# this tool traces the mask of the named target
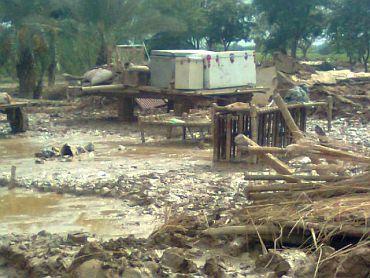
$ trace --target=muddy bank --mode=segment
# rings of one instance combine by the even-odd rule
[[[161,222],[158,215],[146,213],[139,207],[135,209],[128,207],[126,203],[116,199],[110,198],[82,197],[76,197],[51,193],[38,193],[33,191],[16,189],[10,191],[0,188],[0,235],[6,235],[10,232],[14,234],[35,234],[42,230],[52,233],[65,234],[72,232],[86,232],[100,238],[108,239],[131,235],[138,237],[148,237],[150,234]]]

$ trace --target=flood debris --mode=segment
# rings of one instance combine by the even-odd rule
[[[66,143],[60,147],[56,147],[54,146],[45,148],[40,151],[42,152],[35,153],[36,161],[37,164],[42,164],[47,160],[51,160],[59,158],[71,158],[76,157],[82,154],[94,152],[95,148],[93,143],[89,143],[85,146],[77,145],[72,145],[68,143]]]

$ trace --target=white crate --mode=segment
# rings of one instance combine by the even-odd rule
[[[256,69],[253,51],[230,51],[228,52],[220,52],[207,55],[205,60],[204,81],[204,87],[207,89],[211,89],[232,87],[245,86],[249,85],[254,87],[256,84]]]

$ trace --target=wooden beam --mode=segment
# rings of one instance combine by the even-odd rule
[[[265,159],[268,164],[277,172],[280,174],[287,175],[292,175],[294,172],[294,170],[290,169],[289,166],[274,156],[270,153],[261,153],[261,157]],[[247,136],[240,134],[235,139],[235,143],[239,145],[243,145],[248,144],[255,147],[260,147],[259,145],[249,138]]]
[[[294,140],[297,141],[304,138],[304,136],[301,130],[299,129],[290,113],[287,105],[279,94],[274,94],[273,98],[276,104],[280,110],[282,114],[289,129],[292,133]]]

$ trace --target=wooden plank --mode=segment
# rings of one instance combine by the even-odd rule
[[[277,172],[280,174],[287,175],[292,175],[294,172],[294,170],[290,169],[288,165],[281,161],[270,153],[261,153],[261,157],[265,159],[268,164]],[[259,145],[249,138],[244,135],[241,135],[241,134],[236,137],[235,142],[239,145],[249,145],[253,147],[260,147]]]

